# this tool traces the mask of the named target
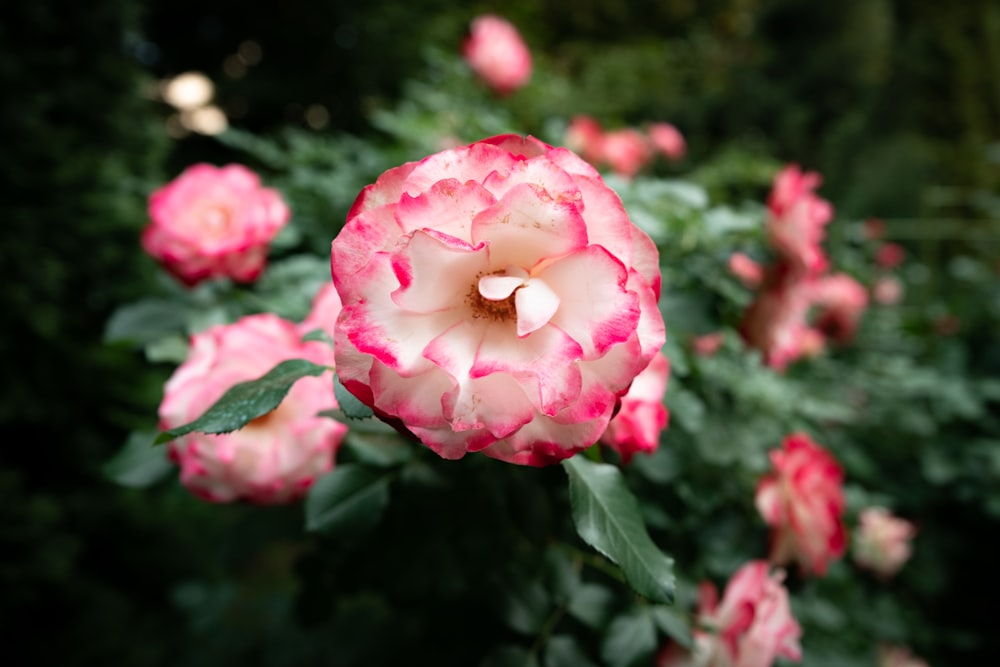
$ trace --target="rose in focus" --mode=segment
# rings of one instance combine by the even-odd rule
[[[194,433],[178,438],[170,443],[170,456],[181,468],[181,482],[200,498],[215,502],[246,500],[263,504],[283,503],[302,497],[315,479],[332,468],[334,455],[347,429],[345,425],[317,413],[337,407],[329,372],[319,377],[307,377],[297,381],[277,408],[234,432],[218,435]],[[215,326],[192,337],[189,356],[167,381],[159,413],[161,429],[174,428],[197,419],[233,385],[262,376],[283,360],[298,358],[333,366],[333,351],[326,342],[300,342],[306,329],[271,314],[247,316],[233,324]]]
[[[471,69],[489,85],[497,94],[504,95],[511,93],[527,84],[532,74],[532,60],[530,51],[517,30],[511,23],[500,17],[493,15],[482,15],[472,21],[470,32],[462,47],[463,55]]]
[[[660,274],[657,251],[650,238],[630,221],[619,199],[594,168],[567,149],[555,148],[528,136],[503,135],[451,150],[389,170],[360,193],[331,249],[332,275],[344,306],[335,331],[337,370],[344,385],[382,418],[410,432],[444,458],[454,459],[476,451],[517,464],[543,465],[559,461],[595,443],[604,432],[621,397],[662,346],[665,328],[658,307]]]
[[[600,440],[619,453],[623,463],[628,463],[636,452],[652,453],[656,450],[662,430],[667,426],[669,414],[663,402],[670,373],[669,361],[665,355],[658,353],[644,370],[637,376],[621,401],[621,409],[611,421]]]
[[[773,471],[761,479],[757,487],[755,501],[760,514],[772,529],[770,561],[780,565],[796,560],[805,572],[824,576],[831,561],[842,556],[846,547],[846,534],[842,518],[845,507],[842,469],[832,455],[817,444],[807,434],[797,433],[785,438],[782,448],[770,452]]]
[[[888,509],[881,507],[868,507],[859,513],[859,525],[853,541],[852,550],[855,561],[859,564],[886,578],[895,574],[910,557],[912,552],[912,540],[916,533],[914,525],[910,522],[894,516]]]
[[[143,248],[183,283],[190,286],[207,279],[227,277],[240,282],[249,282],[257,279],[265,267],[269,244],[289,220],[290,211],[278,192],[261,186],[259,177],[243,166],[234,164],[219,168],[208,164],[198,164],[188,168],[174,180],[152,193],[149,200],[149,222],[141,237]]]

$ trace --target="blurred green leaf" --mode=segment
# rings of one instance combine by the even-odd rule
[[[582,539],[621,567],[628,582],[640,594],[656,602],[670,603],[673,598],[675,584],[672,559],[667,556],[653,543],[646,529],[637,500],[629,490],[619,470],[611,465],[594,463],[579,455],[562,462],[569,477],[569,487],[573,518],[578,532]]]
[[[650,656],[657,649],[656,630],[652,617],[645,609],[637,607],[614,619],[608,628],[602,643],[601,656],[610,667],[629,667]]]
[[[652,618],[661,631],[686,648],[691,648],[693,644],[692,631],[690,621],[679,613],[676,608],[656,605],[651,608]]]
[[[335,374],[333,379],[335,396],[340,409],[348,420],[360,420],[372,418],[374,415],[370,407],[361,402],[357,397],[345,388],[339,380],[339,376]]]
[[[534,655],[522,646],[500,646],[492,652],[480,663],[479,667],[539,667],[539,663]]]
[[[226,433],[239,429],[255,419],[275,409],[284,398],[294,383],[303,377],[320,375],[329,368],[305,360],[294,359],[281,362],[260,378],[236,384],[228,390],[199,418],[187,424],[159,433],[154,444],[161,444],[195,431],[213,434]]]
[[[183,332],[186,319],[185,309],[178,303],[164,299],[156,299],[150,298],[120,307],[112,315],[105,328],[104,339],[107,343],[126,342],[141,345],[152,343],[169,334]]]
[[[575,638],[569,635],[558,635],[550,638],[546,645],[543,663],[545,667],[595,667],[594,663],[590,660]]]
[[[102,467],[102,473],[109,479],[123,486],[134,488],[145,488],[159,481],[174,467],[168,458],[165,450],[157,447],[151,447],[150,443],[156,432],[138,431],[130,434],[124,446],[109,460]]]
[[[306,529],[338,537],[349,537],[359,535],[370,529],[378,522],[389,503],[389,477],[384,471],[375,471],[358,464],[343,464],[335,467],[333,471],[320,478],[310,490],[305,502],[305,519]]]
[[[605,627],[610,618],[615,600],[613,593],[607,588],[598,584],[584,583],[579,586],[570,600],[568,608],[569,614],[592,629],[599,629]]]

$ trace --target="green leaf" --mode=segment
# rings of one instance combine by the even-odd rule
[[[634,608],[628,612],[614,619],[608,628],[601,649],[602,657],[610,667],[628,667],[651,655],[657,648],[656,628],[650,615],[642,608]]]
[[[143,345],[153,342],[169,334],[183,331],[186,314],[184,308],[177,303],[161,299],[145,299],[119,308],[112,314],[105,328],[104,341],[109,343],[118,342],[128,342]]]
[[[407,462],[413,458],[414,448],[411,444],[402,441],[394,431],[390,433],[358,433],[353,425],[345,438],[344,445],[363,463],[379,467],[394,467]]]
[[[607,588],[597,584],[585,583],[580,585],[570,600],[567,610],[569,614],[592,629],[600,629],[605,627],[610,617],[615,600],[613,593]]]
[[[517,632],[531,636],[535,635],[541,631],[548,617],[552,607],[552,600],[539,576],[524,563],[514,561],[506,565],[489,580],[487,589],[488,599],[498,615],[509,627]]]
[[[334,386],[335,396],[341,411],[348,420],[359,420],[373,418],[373,413],[371,408],[363,403],[355,396],[343,386],[339,379],[339,376],[335,375],[334,380]]]
[[[558,635],[552,637],[547,643],[544,656],[544,667],[596,667],[579,645],[574,637],[567,635]]]
[[[155,483],[165,476],[175,466],[168,460],[165,449],[148,446],[154,434],[148,431],[132,432],[121,450],[102,466],[103,475],[118,484],[132,488],[145,488]]]
[[[654,544],[645,527],[637,500],[627,487],[619,470],[611,465],[594,463],[581,456],[575,456],[562,462],[569,477],[569,490],[573,517],[578,533],[582,539],[621,567],[626,579],[636,592],[656,602],[672,603],[675,585],[672,559],[667,556]]]
[[[332,472],[320,478],[310,490],[305,502],[306,529],[340,537],[360,535],[377,524],[389,503],[389,476],[381,471],[375,471],[358,464],[346,464],[335,467]]]
[[[231,432],[244,426],[253,420],[275,409],[295,382],[306,376],[319,376],[329,368],[301,359],[294,359],[281,362],[260,378],[234,385],[199,418],[187,424],[160,433],[154,444],[160,444],[195,431],[214,434]]]
[[[693,646],[692,629],[689,621],[674,608],[661,605],[656,605],[651,608],[652,617],[657,626],[667,635],[684,647],[689,649]]]
[[[310,331],[301,337],[301,342],[323,342],[333,346],[333,340],[327,332],[320,328]]]

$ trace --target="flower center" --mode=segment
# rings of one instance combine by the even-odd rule
[[[506,296],[498,299],[485,296],[480,286],[480,280],[484,274],[478,274],[470,287],[465,299],[472,312],[472,317],[476,319],[486,319],[494,322],[515,321],[517,316],[514,294],[514,289]],[[501,276],[505,275],[504,271],[499,271],[488,275]]]

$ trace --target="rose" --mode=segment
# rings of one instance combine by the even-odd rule
[[[905,249],[897,243],[883,243],[876,252],[875,257],[877,265],[885,269],[893,269],[899,266],[903,261],[905,257]]]
[[[885,578],[894,575],[910,557],[912,552],[911,542],[916,532],[914,525],[910,522],[894,516],[888,509],[881,507],[868,507],[859,513],[859,526],[854,537],[852,552],[855,560],[860,566],[868,568]]]
[[[648,135],[652,146],[667,158],[674,161],[682,159],[686,152],[686,143],[684,137],[678,129],[671,124],[663,122],[651,124],[648,130]]]
[[[660,276],[657,251],[650,238],[630,221],[617,195],[607,187],[595,169],[567,149],[555,148],[530,137],[504,135],[450,150],[390,170],[361,192],[332,246],[332,275],[344,305],[335,333],[338,372],[344,385],[379,416],[407,430],[444,458],[456,459],[473,450],[518,464],[541,465],[555,462],[595,443],[605,430],[618,401],[664,343],[663,321],[657,306]]]
[[[768,202],[767,230],[772,243],[781,256],[796,272],[816,275],[824,271],[828,261],[820,246],[825,236],[825,226],[832,218],[832,208],[830,204],[816,195],[813,191],[821,182],[821,177],[815,172],[802,172],[797,165],[789,165],[779,172],[775,178]]]
[[[872,295],[875,301],[882,305],[893,305],[899,302],[903,296],[903,285],[899,279],[893,276],[881,276],[875,282],[872,288]]]
[[[824,575],[830,561],[843,555],[846,547],[846,535],[842,520],[845,504],[842,469],[833,457],[803,432],[786,436],[782,448],[770,452],[773,471],[762,478],[757,487],[755,501],[760,514],[772,529],[770,560],[780,565],[796,559],[804,572]]]
[[[868,293],[864,286],[853,278],[845,274],[834,274],[818,278],[811,286],[812,302],[820,308],[816,321],[816,328],[829,338],[842,343],[849,342],[854,336],[861,316],[868,304]]]
[[[603,161],[607,163],[616,174],[626,178],[632,178],[645,166],[649,163],[653,156],[651,145],[646,137],[636,129],[630,128],[623,128],[604,133],[600,146],[600,153]]]
[[[179,177],[152,193],[149,200],[150,222],[142,234],[142,244],[145,250],[181,281],[190,286],[206,279],[224,277],[245,282],[254,281],[263,270],[266,262],[268,245],[289,219],[289,209],[275,190],[261,187],[259,177],[243,166],[233,164],[220,168],[206,164],[197,164],[186,169]]]
[[[505,19],[492,15],[482,15],[472,21],[470,32],[462,47],[463,55],[471,69],[479,76],[497,93],[503,95],[508,94],[525,85],[530,79],[532,72],[532,61],[530,52],[516,28]]]
[[[744,253],[740,252],[735,252],[730,255],[728,262],[728,268],[730,273],[740,280],[745,287],[753,289],[759,287],[764,279],[764,271],[762,266]]]
[[[670,371],[669,361],[662,353],[658,353],[644,370],[637,375],[628,391],[622,398],[620,411],[610,422],[600,440],[619,453],[623,463],[628,463],[636,452],[652,453],[657,448],[661,431],[666,427],[670,415],[663,403]]]
[[[823,335],[809,325],[807,317],[811,303],[810,282],[779,278],[760,292],[745,313],[739,331],[750,346],[762,351],[765,363],[775,370],[782,371],[792,362],[801,357],[819,353],[824,347]]]
[[[801,628],[791,613],[788,593],[783,584],[784,573],[780,570],[770,574],[768,563],[761,561],[752,561],[742,566],[731,578],[720,602],[715,585],[705,581],[699,588],[698,628],[694,632],[695,648],[689,656],[676,648],[665,650],[658,658],[658,667],[770,667],[779,656],[797,661],[802,657],[800,644]]]
[[[194,433],[175,439],[170,446],[170,456],[181,468],[181,482],[199,497],[214,502],[226,502],[242,499],[264,504],[284,503],[301,497],[316,478],[329,470],[347,427],[329,418],[316,416],[319,411],[337,407],[329,372],[319,377],[307,377],[296,382],[278,408],[231,433],[218,435]],[[233,324],[215,326],[192,337],[190,354],[167,381],[159,411],[161,428],[174,428],[200,417],[232,384],[261,377],[282,360],[298,358],[333,366],[331,346],[322,342],[301,343],[302,328],[273,314],[247,316]]]
[[[564,142],[569,149],[580,154],[585,159],[595,165],[603,162],[603,143],[604,132],[603,128],[597,120],[589,116],[583,115],[577,115],[572,118],[565,133]]]

